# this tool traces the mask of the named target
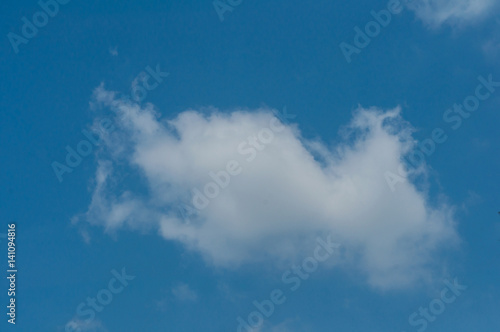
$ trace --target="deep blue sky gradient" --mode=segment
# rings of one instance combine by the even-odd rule
[[[500,164],[498,151],[500,110],[500,89],[455,131],[441,119],[445,110],[474,92],[479,74],[500,80],[498,63],[486,57],[480,45],[499,29],[494,17],[464,28],[430,30],[409,11],[402,12],[348,65],[339,48],[341,41],[352,43],[354,25],[363,26],[371,19],[370,11],[385,8],[386,1],[244,1],[220,23],[211,1],[71,1],[15,55],[6,35],[10,32],[20,33],[22,16],[30,17],[40,9],[36,1],[2,2],[1,6],[0,83],[0,232],[6,233],[8,223],[17,222],[18,288],[18,323],[14,328],[5,322],[7,280],[0,281],[0,331],[64,331],[64,325],[74,317],[77,305],[107,285],[113,269],[124,268],[137,278],[96,317],[111,331],[236,331],[236,318],[253,310],[252,301],[267,298],[271,289],[284,287],[280,280],[282,272],[249,265],[232,272],[207,266],[199,256],[151,232],[144,234],[126,230],[110,236],[98,227],[89,227],[92,241],[87,245],[71,222],[73,216],[85,212],[90,200],[90,182],[97,164],[92,154],[59,184],[50,163],[64,160],[66,144],[75,147],[95,116],[89,105],[92,91],[103,82],[107,88],[127,94],[134,78],[147,66],[159,66],[171,75],[146,97],[168,119],[187,109],[213,106],[225,111],[239,107],[256,108],[263,105],[292,112],[305,137],[319,137],[329,144],[339,140],[338,129],[347,124],[358,105],[391,108],[401,104],[404,118],[416,128],[415,138],[424,140],[436,126],[445,129],[450,138],[427,160],[433,170],[431,194],[436,201],[441,193],[457,208],[458,229],[463,242],[459,250],[450,254],[448,270],[469,287],[430,327],[427,331],[495,331],[500,325],[498,313],[500,291],[498,255],[500,251],[498,171]],[[274,326],[288,320],[290,331],[416,331],[408,323],[408,315],[434,298],[436,293],[423,287],[402,291],[382,293],[368,287],[360,276],[339,271],[321,269],[282,305],[269,320]],[[169,294],[171,287],[184,282],[199,294],[196,302],[178,302]],[[6,271],[6,241],[0,238],[0,271]],[[109,49],[117,47],[118,56],[111,55]],[[225,284],[233,298],[221,291]]]

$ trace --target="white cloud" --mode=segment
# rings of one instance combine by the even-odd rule
[[[473,22],[489,14],[495,5],[495,0],[414,0],[408,5],[410,9],[414,10],[418,18],[431,27],[437,27],[443,24],[458,25]]]
[[[186,302],[193,302],[197,300],[198,298],[197,293],[193,290],[186,284],[182,283],[171,289],[172,293],[178,300]]]
[[[328,146],[318,141],[306,141],[295,126],[281,124],[268,109],[222,113],[212,110],[206,115],[193,110],[184,112],[171,121],[161,120],[151,104],[144,107],[117,99],[115,94],[99,87],[94,95],[95,102],[115,111],[117,129],[106,140],[97,172],[92,200],[85,217],[90,223],[103,225],[109,232],[124,226],[135,228],[156,226],[164,238],[182,243],[190,250],[197,251],[211,264],[234,268],[240,264],[272,260],[282,262],[301,258],[312,250],[315,238],[320,234],[330,234],[347,249],[346,265],[364,271],[371,286],[385,289],[410,286],[414,282],[432,277],[432,265],[439,263],[438,251],[457,242],[452,208],[444,204],[433,202],[411,182],[400,183],[395,193],[391,192],[384,179],[384,172],[397,169],[402,157],[414,144],[409,127],[400,117],[400,110],[359,109],[344,131],[344,142],[336,146]],[[207,184],[214,181],[208,173],[225,171],[230,163],[236,170],[233,160],[239,163],[241,173],[229,177],[229,184],[219,189],[219,193],[186,221],[180,214],[178,208],[182,202],[192,207],[193,190],[203,191]],[[141,181],[144,187],[121,188],[123,174]],[[266,142],[252,146],[254,137],[259,138]],[[208,191],[216,189],[212,184]]]

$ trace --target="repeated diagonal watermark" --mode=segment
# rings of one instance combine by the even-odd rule
[[[212,4],[217,14],[220,21],[221,22],[225,21],[224,20],[224,14],[227,12],[231,12],[243,2],[243,0],[214,0]]]
[[[210,181],[200,188],[192,188],[192,198],[190,204],[182,203],[178,204],[177,208],[182,221],[186,224],[191,224],[191,217],[196,215],[202,210],[208,207],[211,201],[217,197],[222,191],[228,187],[232,179],[241,174],[244,170],[244,165],[241,165],[235,158],[227,161],[225,169],[215,171],[211,171],[207,174],[214,181]],[[291,120],[296,118],[295,114],[288,113],[286,106],[284,106],[283,111],[273,110],[274,117],[269,121],[269,125],[263,128],[253,135],[248,137],[237,145],[236,150],[240,156],[244,156],[247,163],[253,162],[261,151],[262,151],[274,141],[275,135],[285,130],[285,125],[289,124]]]
[[[373,19],[365,24],[364,28],[362,29],[358,26],[353,27],[355,34],[352,43],[344,42],[339,43],[339,47],[347,63],[351,63],[353,54],[360,54],[362,50],[369,46],[373,39],[377,38],[383,30],[381,29],[388,27],[393,20],[393,16],[402,13],[405,5],[411,4],[414,0],[389,0],[386,5],[386,8],[378,11],[372,9],[370,13]]]
[[[403,157],[403,161],[398,166],[397,170],[389,170],[384,173],[384,177],[388,186],[392,192],[396,192],[396,185],[407,181],[408,174],[413,170],[417,170],[422,165],[426,158],[430,157],[437,150],[437,146],[447,141],[448,137],[446,130],[436,126],[431,132],[431,137],[424,139],[411,151]],[[491,73],[486,77],[480,76],[476,79],[480,82],[475,88],[473,93],[468,96],[460,103],[456,103],[445,111],[442,116],[443,121],[451,127],[451,130],[456,131],[462,126],[463,121],[471,117],[474,112],[478,110],[481,104],[490,98],[500,86],[500,82],[494,81]]]
[[[89,326],[93,323],[96,317],[96,313],[102,312],[113,300],[115,295],[122,293],[125,288],[129,285],[129,281],[135,280],[136,276],[128,275],[124,267],[122,268],[120,273],[114,269],[110,271],[113,276],[109,281],[106,287],[101,289],[97,292],[95,297],[87,297],[86,301],[79,304],[76,308],[76,317],[69,321],[65,326],[65,332],[82,332],[82,327]]]
[[[236,318],[238,324],[236,332],[250,332],[259,331],[265,320],[270,318],[274,314],[277,307],[285,303],[287,299],[286,292],[292,293],[298,290],[301,286],[303,281],[307,280],[318,269],[320,264],[330,259],[333,255],[341,246],[340,244],[332,241],[331,235],[327,235],[326,240],[320,237],[316,239],[316,246],[312,255],[305,258],[300,265],[293,265],[282,274],[281,280],[284,285],[288,285],[287,288],[276,288],[271,291],[268,298],[260,301],[254,300],[252,303],[256,310],[253,311],[243,317],[239,316]]]
[[[424,307],[420,306],[418,310],[410,314],[408,318],[408,322],[411,326],[416,328],[418,332],[424,332],[432,322],[436,321],[437,317],[444,313],[447,307],[456,301],[456,300],[468,287],[459,283],[456,277],[451,283],[448,279],[443,281],[446,287],[442,288],[438,297],[430,301],[428,305]]]
[[[53,161],[51,165],[55,175],[60,183],[63,182],[63,175],[67,173],[72,173],[74,169],[80,165],[85,157],[89,156],[93,152],[94,148],[100,145],[103,137],[111,133],[115,128],[111,119],[104,118],[99,123],[99,128],[95,128],[91,131],[84,129],[81,132],[85,138],[80,140],[73,149],[69,144],[65,148],[66,152],[65,162]],[[132,83],[131,95],[121,95],[117,98],[124,102],[131,102],[132,100],[138,103],[142,102],[147,96],[149,92],[155,89],[163,82],[165,78],[169,76],[169,72],[162,72],[158,63],[154,69],[149,66],[139,73]]]
[[[39,30],[48,24],[49,18],[54,18],[59,13],[60,5],[67,5],[71,0],[39,0],[38,4],[41,10],[34,13],[30,21],[26,16],[21,17],[22,25],[20,31],[21,35],[13,32],[8,32],[7,37],[13,49],[15,54],[19,54],[19,46],[22,44],[26,44],[38,34]]]

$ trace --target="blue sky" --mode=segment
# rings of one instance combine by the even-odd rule
[[[314,331],[493,331],[498,328],[500,228],[497,176],[500,162],[495,144],[499,141],[500,71],[496,60],[500,54],[500,7],[492,0],[423,0],[398,6],[390,1],[219,1],[170,1],[59,1],[33,37],[26,36],[23,17],[30,22],[43,7],[34,0],[2,4],[0,128],[1,148],[0,233],[7,233],[7,224],[16,222],[17,273],[16,327],[6,321],[8,279],[1,281],[2,331],[238,331],[281,332]],[[356,46],[356,26],[363,32],[370,25],[377,27],[366,47]],[[293,266],[316,264],[300,283]],[[254,302],[268,304],[275,299],[270,317],[258,312]],[[7,239],[0,236],[3,255],[0,266],[7,275]],[[374,24],[373,11],[388,13],[382,26]],[[341,43],[358,48],[347,61]],[[68,149],[85,151],[84,157],[67,157]],[[85,134],[99,132],[100,142],[92,144]],[[96,310],[86,300],[98,297]],[[418,311],[430,307],[430,319]],[[411,163],[426,151],[424,162]],[[467,289],[451,286],[455,280]],[[462,111],[452,110],[463,102]]]

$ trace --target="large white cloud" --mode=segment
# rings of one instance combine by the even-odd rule
[[[344,265],[364,271],[370,284],[380,288],[405,287],[417,281],[433,277],[433,264],[437,264],[440,250],[457,242],[452,208],[444,204],[433,203],[409,181],[399,184],[395,192],[391,191],[384,178],[385,171],[397,169],[404,154],[412,148],[411,130],[401,118],[399,108],[384,112],[374,108],[357,110],[352,121],[343,131],[343,142],[331,147],[318,141],[304,140],[296,126],[281,123],[269,109],[244,110],[222,113],[215,110],[187,111],[170,120],[161,120],[151,104],[145,107],[117,99],[115,94],[99,87],[94,94],[94,102],[113,111],[117,128],[105,141],[100,157],[92,200],[84,219],[112,230],[125,226],[135,228],[156,227],[164,238],[182,243],[186,248],[200,253],[208,263],[232,268],[250,262],[294,260],[309,255],[319,234],[331,234],[334,240],[343,244],[346,251]],[[123,174],[134,178],[133,189],[120,186]]]
[[[417,16],[430,26],[435,27],[439,26],[444,23],[453,25],[457,25],[472,22],[488,14],[495,5],[495,0],[413,0],[408,7],[413,10],[414,10]]]

